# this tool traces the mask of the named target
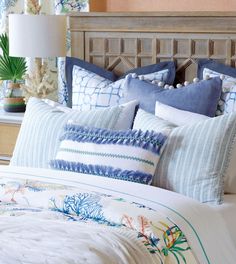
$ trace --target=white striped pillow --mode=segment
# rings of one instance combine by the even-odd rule
[[[89,128],[80,126],[73,124],[68,124],[65,128],[65,133],[61,139],[60,147],[55,160],[51,161],[51,166],[57,169],[66,170],[95,175],[114,178],[146,184],[150,184],[152,180],[159,158],[162,152],[167,137],[161,133],[137,131],[132,130],[124,131],[115,131],[104,129]]]
[[[202,202],[219,204],[223,201],[224,187],[224,181],[229,182],[227,178],[229,163],[234,145],[236,134],[236,113],[225,115],[219,117],[213,118],[191,125],[187,125],[175,128],[171,131],[167,139],[166,146],[158,164],[156,172],[153,181],[153,185],[189,196]],[[163,122],[160,118],[149,114],[136,115],[135,122],[135,129],[145,129],[145,128],[159,132],[171,125],[167,121]]]
[[[49,163],[51,159],[55,158],[60,143],[59,139],[63,132],[63,129],[69,120],[73,120],[82,125],[104,128],[115,129],[129,129],[132,124],[137,101],[133,101],[129,103],[115,107],[106,108],[80,112],[66,107],[51,106],[39,99],[35,98],[31,98],[28,102],[26,111],[17,140],[12,159],[9,165],[18,166],[45,168],[49,168]]]
[[[156,116],[141,109],[140,110],[139,108],[134,121],[133,129],[138,130],[140,129],[144,131],[148,130],[152,130],[158,132],[160,132],[167,131],[168,135],[172,129],[176,127],[177,126],[168,121],[160,118]]]
[[[211,117],[203,115],[187,111],[178,109],[161,103],[157,101],[156,103],[155,110],[155,115],[176,125],[176,126],[189,125],[209,119]]]

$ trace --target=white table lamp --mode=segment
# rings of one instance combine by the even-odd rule
[[[35,58],[36,67],[34,73],[26,75],[26,84],[22,85],[22,89],[32,95],[30,96],[44,97],[53,90],[56,89],[54,82],[50,81],[49,75],[47,73],[47,64],[42,63],[42,58],[55,57],[66,57],[66,33],[67,27],[66,20],[66,16],[56,15],[33,15],[11,14],[9,16],[9,50],[10,56],[17,57],[24,57]]]

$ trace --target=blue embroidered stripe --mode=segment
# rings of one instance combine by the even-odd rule
[[[70,162],[63,160],[53,160],[50,162],[50,166],[56,169],[64,170],[66,171],[70,171],[87,174],[112,178],[116,179],[129,181],[136,182],[144,184],[150,184],[152,180],[152,175],[138,171],[134,171],[124,170],[118,168],[114,168],[110,166],[94,165],[89,165],[82,163],[74,162]]]
[[[116,131],[97,128],[93,128],[78,126],[79,125],[68,124],[65,128],[65,134],[61,137],[61,141],[64,140],[68,140],[84,142],[91,142],[99,144],[115,144],[133,146],[141,147],[145,149],[149,150],[155,153],[160,154],[161,149],[165,142],[167,138],[166,136],[160,133],[157,133],[153,131],[146,131],[144,132],[140,130]]]
[[[68,152],[72,153],[76,153],[84,155],[98,156],[114,158],[125,159],[130,160],[134,160],[143,163],[145,163],[154,167],[155,165],[152,161],[132,156],[124,155],[110,153],[98,152],[82,151],[78,150],[74,150],[66,148],[60,148],[60,151]]]

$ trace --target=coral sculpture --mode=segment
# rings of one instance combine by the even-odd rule
[[[47,73],[48,71],[47,63],[45,61],[42,65],[40,59],[36,59],[36,63],[35,64],[36,68],[34,72],[30,74],[26,74],[24,80],[25,78],[25,84],[21,84],[21,88],[26,102],[28,101],[30,97],[44,98],[48,98],[51,94],[50,98],[56,100],[58,99],[56,98],[52,98],[53,93],[57,90],[54,80],[50,80],[50,75]]]
[[[40,14],[41,9],[41,5],[39,5],[39,1],[37,0],[27,0],[26,7],[27,8],[26,11],[28,14],[32,14],[36,15]]]

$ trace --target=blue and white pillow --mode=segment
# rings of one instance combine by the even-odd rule
[[[216,113],[217,116],[223,114],[228,114],[236,111],[236,78],[226,75],[225,75],[223,76],[222,77],[223,81],[222,82],[222,91],[220,99],[218,103],[218,105]],[[211,77],[210,78],[216,77],[221,75],[221,73],[216,72],[206,68],[203,71],[203,78]]]
[[[72,105],[72,89],[73,71],[73,67],[76,65],[88,71],[95,73],[100,76],[104,78],[113,82],[117,80],[118,78],[112,71],[108,71],[96,65],[77,58],[71,57],[66,57],[65,68],[66,83],[68,95],[68,100],[67,104],[70,108]]]
[[[65,126],[70,119],[81,125],[104,128],[115,129],[113,130],[127,129],[131,128],[133,121],[135,110],[137,105],[137,101],[115,107],[100,109],[96,109],[89,111],[77,111],[67,107],[51,106],[39,99],[35,98],[31,98],[27,104],[27,108],[21,127],[10,164],[14,166],[34,167],[39,168],[49,168],[49,161],[55,157],[60,143],[59,139],[63,132],[64,124]]]
[[[176,192],[180,193],[205,203],[210,203],[217,204],[222,203],[224,191],[224,182],[228,183],[232,178],[229,174],[229,163],[234,146],[236,137],[236,113],[234,113],[213,118],[190,125],[186,125],[175,128],[172,124],[148,113],[143,113],[136,116],[134,123],[136,129],[146,129],[153,130],[157,133],[173,126],[173,128],[167,139],[165,148],[161,156],[153,181],[153,185]]]
[[[78,66],[74,66],[73,69],[72,94],[72,108],[79,110],[89,110],[97,108],[102,108],[111,106],[115,106],[119,104],[119,101],[122,96],[121,88],[123,81],[123,79],[117,81],[113,83],[113,82],[95,73]]]
[[[167,136],[160,133],[136,131],[132,130],[120,131],[115,131],[104,129],[89,128],[76,125],[77,124],[68,124],[65,128],[65,132],[61,139],[61,143],[55,160],[51,160],[51,167],[56,169],[72,171],[76,172],[101,176],[136,182],[146,184],[151,184],[154,173],[160,156],[165,145],[166,137]]]
[[[203,59],[198,61],[198,77],[202,79],[213,78],[219,76],[223,79],[222,84],[222,92],[218,105],[216,115],[227,114],[236,111],[236,69],[234,68],[212,60]]]
[[[72,108],[83,111],[97,108],[101,108],[120,105],[120,101],[123,96],[123,91],[125,79],[120,79],[115,82],[113,82],[103,77],[78,66],[74,66],[73,70],[72,93]],[[156,82],[164,82],[168,74],[168,69],[166,69],[161,71],[139,76],[141,80]]]
[[[90,110],[96,108],[102,108],[112,106],[116,106],[120,104],[120,100],[123,95],[123,87],[125,74],[118,80],[114,82],[114,75],[110,76],[108,71],[89,63],[73,58],[67,58],[66,64],[67,83],[69,91],[68,91],[72,101],[69,101],[69,105],[78,110]],[[165,83],[166,82],[171,84],[174,82],[175,72],[175,66],[174,62],[162,62],[160,63],[134,69],[126,74],[131,74],[136,76],[143,80],[157,83],[161,82]],[[76,65],[74,61],[74,60],[76,60]]]

